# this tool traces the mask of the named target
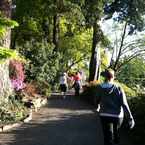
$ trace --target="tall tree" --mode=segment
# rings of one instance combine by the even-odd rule
[[[112,2],[107,2],[104,8],[104,11],[107,15],[106,19],[114,17],[113,18],[113,19],[119,22],[121,22],[125,21],[129,27],[130,29],[129,34],[133,34],[136,31],[142,31],[144,26],[144,19],[143,15],[145,14],[145,4],[144,0],[116,0]],[[114,14],[114,13],[116,13],[115,17]]]
[[[16,28],[13,34],[13,42],[17,43],[14,43],[13,48],[21,48],[22,53],[27,57],[31,59],[32,63],[36,66],[33,57],[38,57],[42,54],[36,54],[38,51],[33,52],[39,47],[34,47],[38,42],[45,46],[49,45],[54,51],[52,52],[59,52],[57,57],[53,54],[51,58],[47,60],[48,62],[55,59],[53,58],[55,57],[60,60],[58,65],[60,70],[59,71],[57,66],[55,73],[65,70],[69,67],[74,66],[74,64],[78,64],[77,62],[84,59],[83,57],[85,52],[84,49],[88,45],[84,34],[81,35],[81,33],[86,30],[82,30],[82,16],[80,6],[79,7],[80,2],[72,0],[60,0],[62,1],[54,0],[20,0],[22,1],[16,0],[16,4],[17,6],[15,11],[14,18],[20,23],[20,27]],[[40,64],[42,64],[42,60],[38,59],[39,63],[37,65],[40,70]],[[51,53],[46,48],[44,53]],[[33,51],[30,51],[33,47]],[[44,69],[44,73],[47,71]],[[63,22],[63,27],[61,26]],[[39,49],[41,50],[43,48],[43,47]],[[43,63],[47,65],[46,62]],[[83,54],[79,53],[83,52]],[[54,67],[55,69],[55,64]]]
[[[60,27],[59,29],[60,19],[60,14],[64,5],[63,2],[63,0],[56,0],[54,1],[55,7],[55,9],[53,19],[53,44],[55,45],[54,50],[56,52],[58,52],[59,48],[59,35],[60,29],[59,31]]]
[[[11,0],[1,0],[0,3],[0,4],[1,17],[7,18],[11,18],[11,14],[12,2]],[[10,28],[7,28],[7,30],[5,34],[2,39],[2,43],[1,41],[2,44],[1,45],[8,48],[10,47],[11,36],[10,38],[11,35],[11,31]]]
[[[90,63],[89,68],[89,81],[93,81],[97,79],[98,79],[99,63],[98,61],[100,61],[97,54],[101,52],[96,52],[100,50],[97,47],[97,46],[102,39],[103,38],[103,34],[99,24],[100,19],[101,19],[103,7],[103,1],[101,0],[95,1],[97,0],[86,0],[85,3],[84,8],[83,6],[84,10],[84,14],[86,19],[86,24],[88,27],[92,27],[93,29],[93,30],[92,47]]]

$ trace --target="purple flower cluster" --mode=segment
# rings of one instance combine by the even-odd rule
[[[10,71],[10,77],[13,88],[17,91],[18,91],[24,88],[25,87],[24,80],[25,76],[24,78],[24,72],[23,65],[20,61],[16,60],[11,60],[10,63],[9,67]]]
[[[11,79],[11,81],[13,88],[17,91],[18,91],[24,88],[25,86],[25,85],[22,80],[18,79]]]

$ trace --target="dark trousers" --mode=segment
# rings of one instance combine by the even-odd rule
[[[122,118],[112,117],[105,116],[101,116],[101,120],[102,126],[104,137],[104,145],[115,145],[119,143],[119,137],[120,139],[119,133],[119,129],[121,125],[123,120]]]
[[[75,96],[79,96],[80,92],[80,82],[75,82],[73,86],[75,90]]]

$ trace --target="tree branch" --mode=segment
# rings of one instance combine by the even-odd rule
[[[120,66],[119,64],[117,69],[119,69],[124,65],[131,61],[133,59],[139,56],[141,56],[145,55],[145,51],[144,53],[135,53],[126,59],[121,63],[120,62]]]
[[[114,65],[114,69],[115,71],[118,64],[122,50],[122,49],[124,42],[125,37],[127,28],[127,24],[128,24],[126,21],[124,28],[121,40],[121,43],[119,48],[119,52],[116,60]]]
[[[86,59],[87,59],[86,56],[88,55],[85,55],[83,56],[79,59],[75,61],[71,64],[69,65],[67,70],[66,71],[66,72],[72,68],[73,66]]]

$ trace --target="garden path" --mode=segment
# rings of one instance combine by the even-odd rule
[[[94,111],[93,107],[69,95],[64,99],[56,94],[54,94],[48,101],[48,105],[47,105],[39,110],[38,112],[33,114],[33,119],[28,123],[23,124],[20,128],[16,128],[8,132],[2,133],[0,135],[0,145],[103,145],[101,127],[99,119],[97,112]],[[124,142],[123,145],[129,145]]]

